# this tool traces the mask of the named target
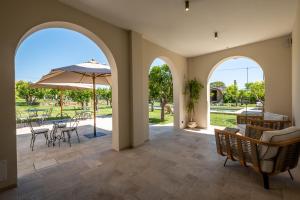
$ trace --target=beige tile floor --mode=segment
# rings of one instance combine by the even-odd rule
[[[149,142],[138,148],[116,152],[111,149],[111,136],[110,131],[101,130],[108,136],[92,139],[88,139],[83,136],[83,131],[92,130],[91,125],[80,126],[80,135],[81,143],[79,144],[74,136],[71,149],[65,142],[61,147],[47,148],[42,137],[37,141],[36,148],[32,153],[29,148],[29,135],[24,134],[17,137],[18,143],[18,188],[10,190],[0,194],[0,199],[84,199],[145,199],[149,200],[168,199],[178,199],[182,200],[197,199],[229,199],[258,200],[262,199],[271,200],[284,199],[289,200],[300,199],[300,167],[293,171],[296,180],[292,182],[286,173],[271,178],[271,190],[267,191],[263,189],[261,177],[249,168],[242,167],[236,162],[229,162],[227,167],[223,167],[224,158],[217,155],[213,136],[210,131],[197,131],[175,130],[169,126],[154,126],[150,127],[151,137]]]

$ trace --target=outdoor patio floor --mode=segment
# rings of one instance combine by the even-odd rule
[[[106,136],[90,139],[83,137],[83,129],[92,131],[92,126],[87,125],[79,128],[81,143],[77,143],[76,136],[72,141],[72,148],[67,143],[63,143],[60,148],[57,146],[48,148],[44,143],[44,138],[40,137],[33,152],[29,148],[29,135],[18,135],[18,187],[0,194],[0,199],[102,199],[149,199],[153,200],[164,199],[223,199],[241,199],[245,200],[256,199],[289,199],[299,199],[300,193],[300,167],[292,171],[296,180],[291,181],[287,173],[271,177],[270,182],[271,189],[268,191],[262,188],[262,177],[250,168],[241,167],[238,162],[228,162],[227,166],[223,168],[224,157],[217,156],[213,134],[209,131],[197,131],[175,130],[170,126],[150,126],[151,138],[146,144],[134,149],[130,149],[119,152],[111,150],[111,135],[108,130]]]

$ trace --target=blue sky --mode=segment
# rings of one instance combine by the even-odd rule
[[[264,80],[264,77],[263,72],[261,68],[257,63],[250,59],[242,57],[238,58],[236,58],[227,60],[220,64],[213,72],[209,80],[209,82],[220,81],[224,82],[227,86],[234,83],[234,80],[236,80],[239,88],[244,88],[244,86],[247,81],[247,72],[246,68],[248,68],[248,82],[260,81]]]
[[[94,59],[103,64],[109,64],[105,56],[95,43],[85,36],[80,33],[65,29],[57,28],[51,28],[39,31],[31,35],[24,40],[18,49],[15,60],[16,68],[16,80],[24,80],[34,82],[40,79],[42,75],[46,74],[53,68],[60,67],[83,62]],[[227,85],[232,84],[236,79],[239,87],[243,87],[247,79],[246,71],[244,68],[249,67],[249,82],[260,80],[263,80],[263,73],[260,67],[252,60],[244,58],[227,60],[217,67],[210,78],[209,82],[218,81],[222,81]],[[151,66],[161,65],[166,63],[159,58],[154,60]]]
[[[51,28],[49,29],[45,29],[34,33],[25,39],[21,44],[17,52],[15,60],[16,70],[16,80],[24,80],[34,82],[40,79],[41,76],[49,72],[53,68],[65,66],[80,63],[94,59],[103,64],[109,64],[105,56],[95,43],[85,36],[80,33],[65,29]]]
[[[156,58],[151,65],[152,66],[160,66],[164,64],[166,64],[162,59],[158,58]]]
[[[260,81],[264,80],[264,77],[263,72],[260,66],[254,61],[250,59],[242,57],[238,58],[236,58],[227,60],[220,64],[213,72],[209,80],[209,82],[220,81],[224,82],[227,86],[234,83],[234,80],[236,80],[239,88],[244,88],[244,86],[247,81],[247,72],[246,68],[248,68],[248,82]],[[165,64],[165,62],[157,57],[150,66],[156,66],[160,65]]]

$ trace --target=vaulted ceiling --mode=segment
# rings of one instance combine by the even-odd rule
[[[204,54],[272,38],[284,35],[291,33],[296,13],[297,0],[190,0],[190,11],[186,12],[184,8],[184,0],[60,0],[61,2],[120,27],[141,33],[147,39],[161,46],[185,56],[189,57]],[[219,39],[215,40],[213,35],[216,30],[219,34]]]

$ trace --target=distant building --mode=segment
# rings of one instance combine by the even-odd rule
[[[213,103],[222,103],[223,101],[223,97],[224,97],[223,93],[226,88],[227,87],[222,86],[224,87],[214,87],[210,89],[210,102]]]

